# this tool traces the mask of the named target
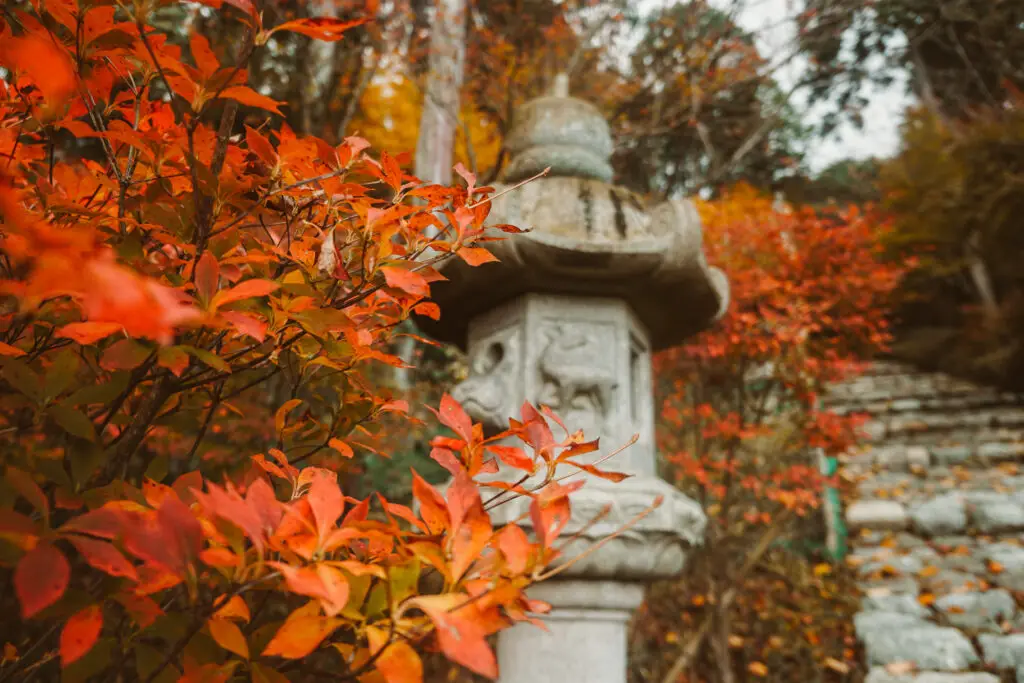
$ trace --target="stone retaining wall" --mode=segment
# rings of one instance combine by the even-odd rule
[[[854,624],[870,668],[868,683],[997,683],[997,677],[1024,683],[1024,473],[1017,464],[1024,459],[1024,397],[984,388],[940,374],[922,373],[901,365],[878,362],[864,377],[833,387],[825,403],[835,411],[869,413],[869,446],[841,459],[841,474],[855,491],[844,500],[851,551],[847,559],[855,567],[864,596]]]

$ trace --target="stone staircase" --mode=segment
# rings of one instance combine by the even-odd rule
[[[1024,396],[998,392],[939,374],[924,373],[893,363],[875,363],[866,375],[833,387],[825,402],[833,411],[868,413],[868,446],[841,458],[841,474],[850,490],[844,503],[851,550],[846,560],[855,567],[864,597],[854,625],[869,665],[868,683],[996,683],[1000,680],[1024,682],[1024,468]]]

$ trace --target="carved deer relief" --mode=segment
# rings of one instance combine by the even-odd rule
[[[561,414],[571,429],[580,428],[596,430],[596,435],[603,431],[611,412],[617,385],[609,356],[615,350],[596,327],[577,324],[560,324],[546,330],[547,343],[537,360],[541,383],[541,395],[539,401],[548,405]]]

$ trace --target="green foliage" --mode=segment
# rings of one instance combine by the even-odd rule
[[[996,382],[1019,384],[1016,378],[1024,367],[1024,352],[1019,341],[1024,330],[1024,271],[1019,267],[1024,253],[1024,235],[1018,227],[1024,207],[1024,99],[1017,97],[1006,107],[975,112],[967,121],[946,122],[928,110],[913,111],[904,129],[904,146],[899,156],[884,168],[880,184],[896,223],[891,247],[899,259],[906,253],[920,256],[921,266],[910,279],[897,353],[914,361]],[[990,300],[979,274],[990,282]]]

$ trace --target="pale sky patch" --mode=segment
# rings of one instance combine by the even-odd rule
[[[865,124],[860,130],[846,123],[827,138],[809,141],[806,158],[811,171],[819,171],[835,161],[847,158],[889,157],[899,149],[899,131],[905,110],[912,100],[906,93],[906,78],[905,73],[887,88],[871,87],[866,92],[868,104],[863,113]],[[743,3],[736,20],[740,26],[755,36],[760,54],[770,61],[785,61],[794,48],[796,29],[794,18],[797,11],[792,0],[709,0],[712,5],[727,10],[736,6],[736,2]],[[798,58],[790,60],[776,72],[776,79],[784,91],[791,87],[806,65],[806,61]],[[816,107],[808,111],[804,99],[799,97],[794,100],[799,110],[804,112],[808,122],[813,123],[820,115],[820,108]],[[637,0],[642,12],[673,4],[674,0]]]

